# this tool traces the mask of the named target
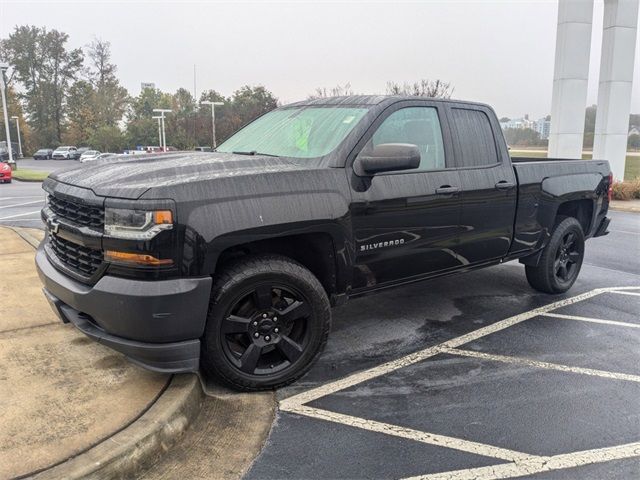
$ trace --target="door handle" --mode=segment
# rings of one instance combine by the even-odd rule
[[[495,184],[495,188],[498,190],[509,190],[515,187],[515,183],[503,180]]]
[[[445,185],[436,189],[435,193],[438,195],[447,195],[456,194],[460,191],[459,187],[447,185]]]

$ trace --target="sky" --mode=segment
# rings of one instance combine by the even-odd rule
[[[485,102],[492,105],[499,116],[518,117],[526,113],[535,119],[550,112],[558,0],[444,1],[345,2],[323,1],[271,2],[159,1],[77,1],[73,2],[0,0],[0,38],[6,38],[17,25],[30,24],[68,32],[70,47],[84,47],[97,37],[111,42],[113,61],[118,65],[118,77],[133,96],[140,93],[140,82],[154,82],[159,89],[172,92],[181,87],[194,89],[194,63],[196,67],[196,92],[212,88],[227,96],[243,85],[264,85],[284,103],[304,99],[318,87],[331,87],[348,83],[355,93],[384,93],[387,81],[403,83],[424,79],[440,79],[454,85],[454,98]],[[603,0],[595,0],[588,105],[596,103],[602,28]],[[631,112],[640,114],[640,47],[636,47],[636,57]]]

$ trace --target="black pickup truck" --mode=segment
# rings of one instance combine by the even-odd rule
[[[533,288],[551,294],[564,292],[572,286],[580,270],[587,238],[606,234],[612,177],[607,161],[511,159],[495,114],[487,105],[457,101],[378,96],[353,96],[295,103],[269,112],[237,132],[214,152],[183,152],[131,157],[114,157],[53,174],[42,184],[48,195],[42,214],[48,232],[35,257],[45,294],[63,321],[72,323],[88,336],[119,351],[146,368],[166,372],[209,371],[236,388],[251,390],[280,387],[304,375],[326,344],[331,322],[331,306],[372,291],[519,259]]]

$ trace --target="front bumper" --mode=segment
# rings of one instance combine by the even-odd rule
[[[144,281],[105,276],[92,286],[77,282],[59,271],[50,263],[41,244],[36,254],[36,265],[47,298],[64,323],[70,322],[86,335],[124,354],[134,362],[150,370],[175,373],[197,371],[199,365],[200,339],[204,331],[212,281],[211,277],[178,279],[157,281]]]

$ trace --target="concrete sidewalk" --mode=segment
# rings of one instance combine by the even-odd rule
[[[28,476],[35,479],[132,478],[162,479],[175,478],[240,478],[247,470],[265,442],[274,418],[276,405],[273,391],[254,394],[232,392],[212,383],[205,396],[196,375],[164,375],[148,372],[129,363],[124,356],[90,340],[69,325],[62,325],[44,299],[34,263],[34,250],[44,234],[41,230],[0,227],[0,276],[3,280],[3,298],[0,316],[0,473],[0,479]]]
[[[630,212],[640,212],[640,200],[636,199],[623,201],[619,200],[613,200],[610,204],[610,208],[614,210]]]
[[[0,228],[0,276],[3,280],[3,296],[0,317],[0,428],[0,478],[11,478],[35,473],[53,466],[81,453],[130,424],[153,404],[168,384],[170,377],[145,371],[128,363],[124,357],[90,340],[70,326],[59,322],[44,298],[34,264],[34,247],[10,228]],[[32,230],[29,235],[41,238],[43,232]]]

